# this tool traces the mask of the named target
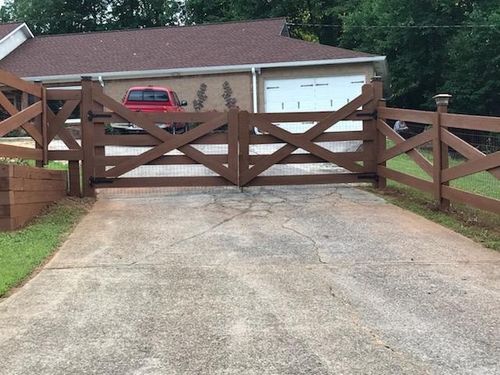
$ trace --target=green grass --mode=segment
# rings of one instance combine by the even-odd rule
[[[8,158],[0,157],[0,164],[12,164],[30,166],[35,167],[36,163],[34,160],[27,160],[15,158]],[[68,166],[67,162],[53,161],[49,161],[47,165],[44,168],[56,170],[67,170]]]
[[[44,168],[55,170],[66,170],[69,168],[68,167],[67,163],[63,162],[53,161],[49,161],[47,165]],[[35,161],[31,160],[26,162],[26,164],[30,166],[35,166]]]
[[[0,296],[4,295],[9,289],[19,284],[39,266],[43,263],[46,258],[53,253],[62,242],[70,230],[86,211],[84,200],[66,199],[49,208],[46,213],[42,215],[25,228],[17,231],[0,233]]]
[[[49,161],[49,163],[44,167],[48,169],[59,170],[67,170],[68,168],[68,164],[66,163],[54,161]]]
[[[487,172],[481,172],[454,180],[450,182],[450,186],[469,192],[500,200],[500,184],[496,178]],[[407,154],[402,154],[388,161],[387,165],[388,167],[397,171],[411,175],[425,180],[432,181],[432,178],[425,173]],[[450,166],[454,166],[462,163],[463,160],[451,158],[449,160]],[[425,150],[421,150],[421,152],[432,164],[432,153]],[[395,186],[400,185],[391,181],[390,185]]]

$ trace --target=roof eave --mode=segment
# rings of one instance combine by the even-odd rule
[[[21,24],[11,31],[1,39],[0,40],[0,44],[4,41],[8,39],[18,31],[21,31],[26,35],[27,39],[30,39],[35,37],[29,28],[26,23],[23,23]]]
[[[22,77],[30,81],[37,81],[57,83],[70,82],[75,82],[80,80],[82,75],[105,79],[124,79],[147,78],[170,76],[197,75],[206,74],[245,72],[254,69],[300,67],[327,65],[351,64],[364,63],[382,64],[385,67],[385,56],[370,56],[366,57],[344,58],[338,59],[316,60],[285,62],[265,63],[234,65],[202,67],[179,68],[135,71],[99,72],[80,74],[34,76]]]

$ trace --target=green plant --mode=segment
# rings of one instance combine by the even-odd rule
[[[89,202],[84,200],[66,199],[54,205],[24,229],[12,232],[0,233],[0,296],[4,295],[9,289],[17,285],[35,270],[48,256],[52,254],[62,242],[69,231],[87,210]]]

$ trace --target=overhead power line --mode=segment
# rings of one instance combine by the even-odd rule
[[[461,25],[349,25],[346,27],[353,28],[387,28],[410,29],[436,29],[447,28],[451,29],[458,28],[500,28],[500,24],[497,25],[493,24],[478,24],[474,25],[470,24],[463,24]],[[331,28],[341,28],[347,25],[331,24],[303,23],[287,23],[288,26],[308,27]]]

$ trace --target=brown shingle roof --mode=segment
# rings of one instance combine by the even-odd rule
[[[0,24],[0,40],[2,39],[18,27],[24,23],[21,22],[15,22],[11,23],[6,23]]]
[[[263,20],[177,27],[168,27],[46,36],[30,39],[0,62],[0,68],[8,70],[20,76],[29,77],[40,76],[150,70],[235,65],[363,57],[372,55],[290,38],[282,35],[285,19],[270,19]]]

